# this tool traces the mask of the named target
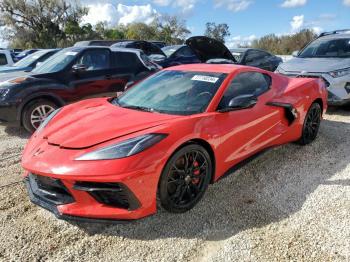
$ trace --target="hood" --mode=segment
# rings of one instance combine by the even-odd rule
[[[120,137],[140,131],[152,128],[163,124],[172,119],[179,118],[179,116],[175,116],[163,114],[145,112],[118,107],[112,104],[106,99],[89,99],[66,107],[60,112],[53,119],[43,131],[43,137],[47,138],[48,142],[65,148],[78,149],[86,148]]]
[[[218,58],[231,60],[235,62],[237,61],[235,59],[227,47],[221,42],[217,40],[208,37],[202,36],[196,36],[190,38],[185,41],[186,45],[188,45],[202,62],[206,62],[211,59],[218,59]]]
[[[0,83],[9,80],[16,78],[28,76],[30,73],[31,72],[20,71],[16,71],[14,72],[4,73],[0,72]]]
[[[333,71],[350,67],[350,58],[300,58],[296,57],[280,65],[283,70],[289,72],[300,72],[305,71],[308,73],[327,73]]]
[[[29,67],[18,67],[12,66],[10,67],[6,67],[0,68],[0,74],[12,72],[24,71],[32,69]]]

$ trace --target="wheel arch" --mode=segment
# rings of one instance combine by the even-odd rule
[[[48,93],[39,93],[29,97],[23,101],[18,111],[17,115],[17,119],[19,120],[21,125],[22,125],[23,115],[24,110],[27,106],[35,101],[42,99],[44,99],[54,103],[55,104],[60,107],[64,106],[66,103],[59,97],[55,95]]]
[[[315,103],[319,104],[321,108],[321,114],[323,114],[324,107],[323,102],[324,101],[320,98],[315,99],[313,102],[312,102],[310,106]]]

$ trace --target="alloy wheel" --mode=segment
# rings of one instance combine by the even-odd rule
[[[42,122],[44,122],[47,117],[56,109],[49,105],[39,105],[39,106],[33,109],[31,113],[30,118],[32,126],[36,129],[39,127]]]

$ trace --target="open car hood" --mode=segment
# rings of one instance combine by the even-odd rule
[[[237,61],[235,59],[227,47],[221,42],[217,40],[208,37],[202,36],[196,36],[190,38],[186,40],[185,44],[188,45],[202,62],[206,62],[211,59],[218,59],[218,58],[231,60],[235,62]]]

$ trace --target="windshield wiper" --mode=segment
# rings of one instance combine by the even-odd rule
[[[154,112],[157,111],[152,108],[149,108],[141,106],[127,105],[120,105],[121,107],[129,109],[133,109],[141,111],[150,112]]]

